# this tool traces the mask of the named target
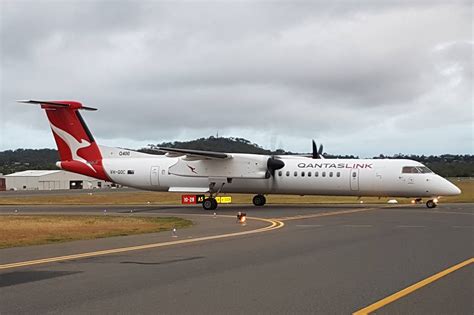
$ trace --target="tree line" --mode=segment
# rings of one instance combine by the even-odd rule
[[[164,154],[156,149],[160,147],[184,148],[189,149],[213,151],[233,153],[245,153],[271,155],[299,154],[294,152],[286,151],[282,149],[272,150],[265,149],[257,144],[242,138],[224,137],[212,137],[204,138],[188,141],[165,142],[157,144],[149,144],[146,148],[142,148],[136,151],[153,154]],[[8,150],[0,152],[0,173],[7,174],[27,170],[42,170],[57,169],[55,163],[60,159],[57,150],[53,149],[18,149],[16,150]],[[446,177],[474,177],[474,155],[463,155],[445,154],[436,156],[414,155],[407,155],[402,153],[391,156],[380,155],[373,158],[379,159],[388,158],[388,159],[403,158],[415,160],[424,164],[440,175]],[[327,158],[339,158],[354,159],[359,157],[352,155],[339,155],[323,154]]]

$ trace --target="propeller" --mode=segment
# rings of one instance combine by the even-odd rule
[[[270,178],[270,177],[275,175],[275,171],[280,169],[284,167],[285,165],[285,164],[282,160],[278,159],[274,156],[272,156],[268,159],[267,163],[267,167],[266,178]]]
[[[323,146],[322,143],[319,147],[319,150],[314,140],[312,140],[312,158],[315,159],[324,159],[323,154]]]

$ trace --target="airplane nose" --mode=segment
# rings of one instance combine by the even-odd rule
[[[453,184],[454,192],[455,195],[458,195],[462,193],[461,189],[456,186]]]
[[[445,181],[444,189],[443,195],[447,196],[450,195],[457,195],[461,194],[461,191],[457,186],[450,182],[446,180]]]

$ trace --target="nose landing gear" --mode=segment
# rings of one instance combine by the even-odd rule
[[[437,205],[437,200],[428,200],[426,203],[427,208],[435,208]]]

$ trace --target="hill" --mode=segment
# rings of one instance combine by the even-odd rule
[[[234,153],[243,153],[262,154],[266,155],[273,154],[291,154],[291,152],[287,152],[281,149],[274,151],[268,150],[261,147],[259,145],[242,138],[233,138],[215,137],[211,136],[211,137],[182,142],[177,141],[173,142],[165,142],[158,144],[149,144],[149,148],[140,149],[139,151],[149,153],[162,154],[161,152],[157,152],[156,148],[160,147],[183,148],[188,149],[212,151]]]
[[[59,159],[59,155],[56,149],[19,149],[15,150],[8,150],[0,152],[0,173],[7,174],[27,170],[36,170],[40,169],[42,170],[57,169],[55,164]]]

